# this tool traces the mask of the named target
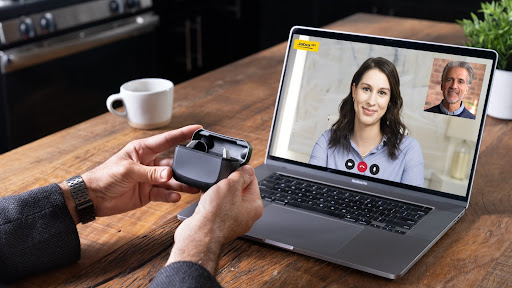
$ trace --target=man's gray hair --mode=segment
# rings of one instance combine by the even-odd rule
[[[445,75],[448,70],[449,69],[455,67],[463,68],[467,70],[468,72],[467,86],[471,85],[474,76],[474,72],[473,68],[470,63],[463,61],[452,61],[447,64],[444,68],[442,75],[442,82],[446,81],[445,80]]]

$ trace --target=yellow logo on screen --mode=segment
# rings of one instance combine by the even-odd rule
[[[293,48],[296,49],[310,51],[317,52],[319,48],[319,42],[296,39],[294,43],[294,44]]]

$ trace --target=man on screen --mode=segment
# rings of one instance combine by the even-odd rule
[[[474,76],[473,67],[468,62],[460,61],[452,61],[447,64],[443,70],[441,82],[441,88],[443,95],[443,99],[440,104],[427,109],[424,111],[466,118],[475,119],[474,115],[466,109],[462,101],[464,97],[468,92]]]

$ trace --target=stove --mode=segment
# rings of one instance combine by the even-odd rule
[[[156,42],[156,28],[159,23],[159,17],[153,12],[153,0],[0,0],[0,153],[2,153],[100,114],[106,112],[105,101],[109,94],[116,93],[122,83],[138,78],[149,77],[158,77],[155,58]]]
[[[132,14],[151,8],[152,4],[152,0],[105,0],[87,1],[67,0],[63,1],[59,0],[20,0],[16,1],[10,0],[0,0],[0,45],[6,47],[14,45],[39,38],[45,38],[88,25],[94,24],[95,22],[106,21]]]

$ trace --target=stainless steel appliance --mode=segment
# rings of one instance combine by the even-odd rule
[[[0,0],[0,153],[4,152],[95,116],[107,111],[105,105],[106,98],[117,91],[122,83],[136,78],[157,76],[155,55],[156,43],[156,29],[160,18],[154,13],[152,0],[99,0],[93,1],[61,0],[32,0],[4,1]]]

